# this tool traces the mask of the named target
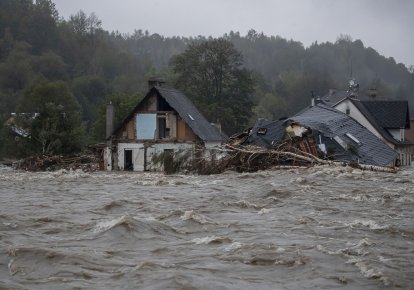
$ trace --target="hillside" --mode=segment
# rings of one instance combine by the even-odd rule
[[[187,38],[181,37],[167,37],[139,29],[129,35],[103,30],[101,20],[94,14],[87,15],[81,11],[65,20],[61,18],[52,1],[48,0],[2,0],[0,4],[0,120],[2,125],[11,113],[29,109],[24,104],[30,96],[31,91],[40,76],[50,82],[62,82],[79,104],[90,142],[103,140],[102,107],[109,99],[120,105],[122,113],[126,111],[147,91],[146,81],[150,76],[160,75],[174,85],[175,76],[170,66],[171,57],[183,52],[189,43],[205,41],[210,37]],[[306,48],[299,42],[275,36],[269,36],[250,30],[246,36],[234,31],[222,36],[233,43],[243,56],[246,67],[255,72],[256,90],[252,98],[255,104],[253,120],[258,117],[274,119],[296,112],[308,104],[312,90],[317,95],[324,95],[330,88],[345,89],[351,75],[357,79],[362,89],[376,88],[379,94],[392,99],[409,99],[411,111],[414,112],[414,73],[409,71],[403,64],[397,64],[393,58],[386,58],[370,47],[365,47],[361,40],[353,40],[348,36],[341,35],[335,43],[315,43]]]

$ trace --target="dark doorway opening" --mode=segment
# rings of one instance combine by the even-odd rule
[[[158,124],[158,138],[161,139],[168,137],[170,137],[167,135],[166,120],[165,116],[161,117],[159,117],[157,118]]]
[[[133,163],[132,154],[132,150],[124,150],[124,170],[128,171],[132,171],[133,169]]]
[[[165,174],[171,174],[175,173],[174,163],[174,159],[173,155],[174,153],[173,149],[164,149],[164,154],[163,158],[164,170]]]

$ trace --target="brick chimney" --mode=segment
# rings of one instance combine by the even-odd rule
[[[148,84],[149,88],[150,89],[155,86],[164,86],[166,82],[165,81],[165,80],[159,77],[152,77],[148,80]]]

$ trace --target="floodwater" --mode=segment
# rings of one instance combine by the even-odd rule
[[[0,289],[396,289],[414,289],[414,170],[404,170],[396,174],[379,173],[342,168],[317,167],[309,169],[282,170],[243,174],[230,172],[219,175],[205,176],[181,175],[168,176],[150,173],[88,173],[61,171],[50,173],[30,173],[0,169]]]

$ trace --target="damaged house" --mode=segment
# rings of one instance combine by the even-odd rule
[[[349,163],[354,163],[378,166],[393,166],[398,157],[397,153],[362,125],[348,115],[322,103],[319,103],[308,108],[288,119],[276,121],[258,120],[248,136],[243,140],[242,145],[253,145],[273,149],[293,152],[297,151],[316,156],[322,159],[327,159]]]
[[[221,145],[224,138],[219,129],[209,123],[189,99],[180,91],[166,87],[164,81],[157,79],[150,79],[149,83],[150,89],[143,99],[114,131],[108,136],[108,144],[104,152],[104,167],[108,170],[156,171],[161,170],[168,171],[174,158],[181,154],[188,161],[192,160],[197,148],[197,154],[209,155],[209,149]],[[108,115],[110,120],[113,113],[110,109]]]

